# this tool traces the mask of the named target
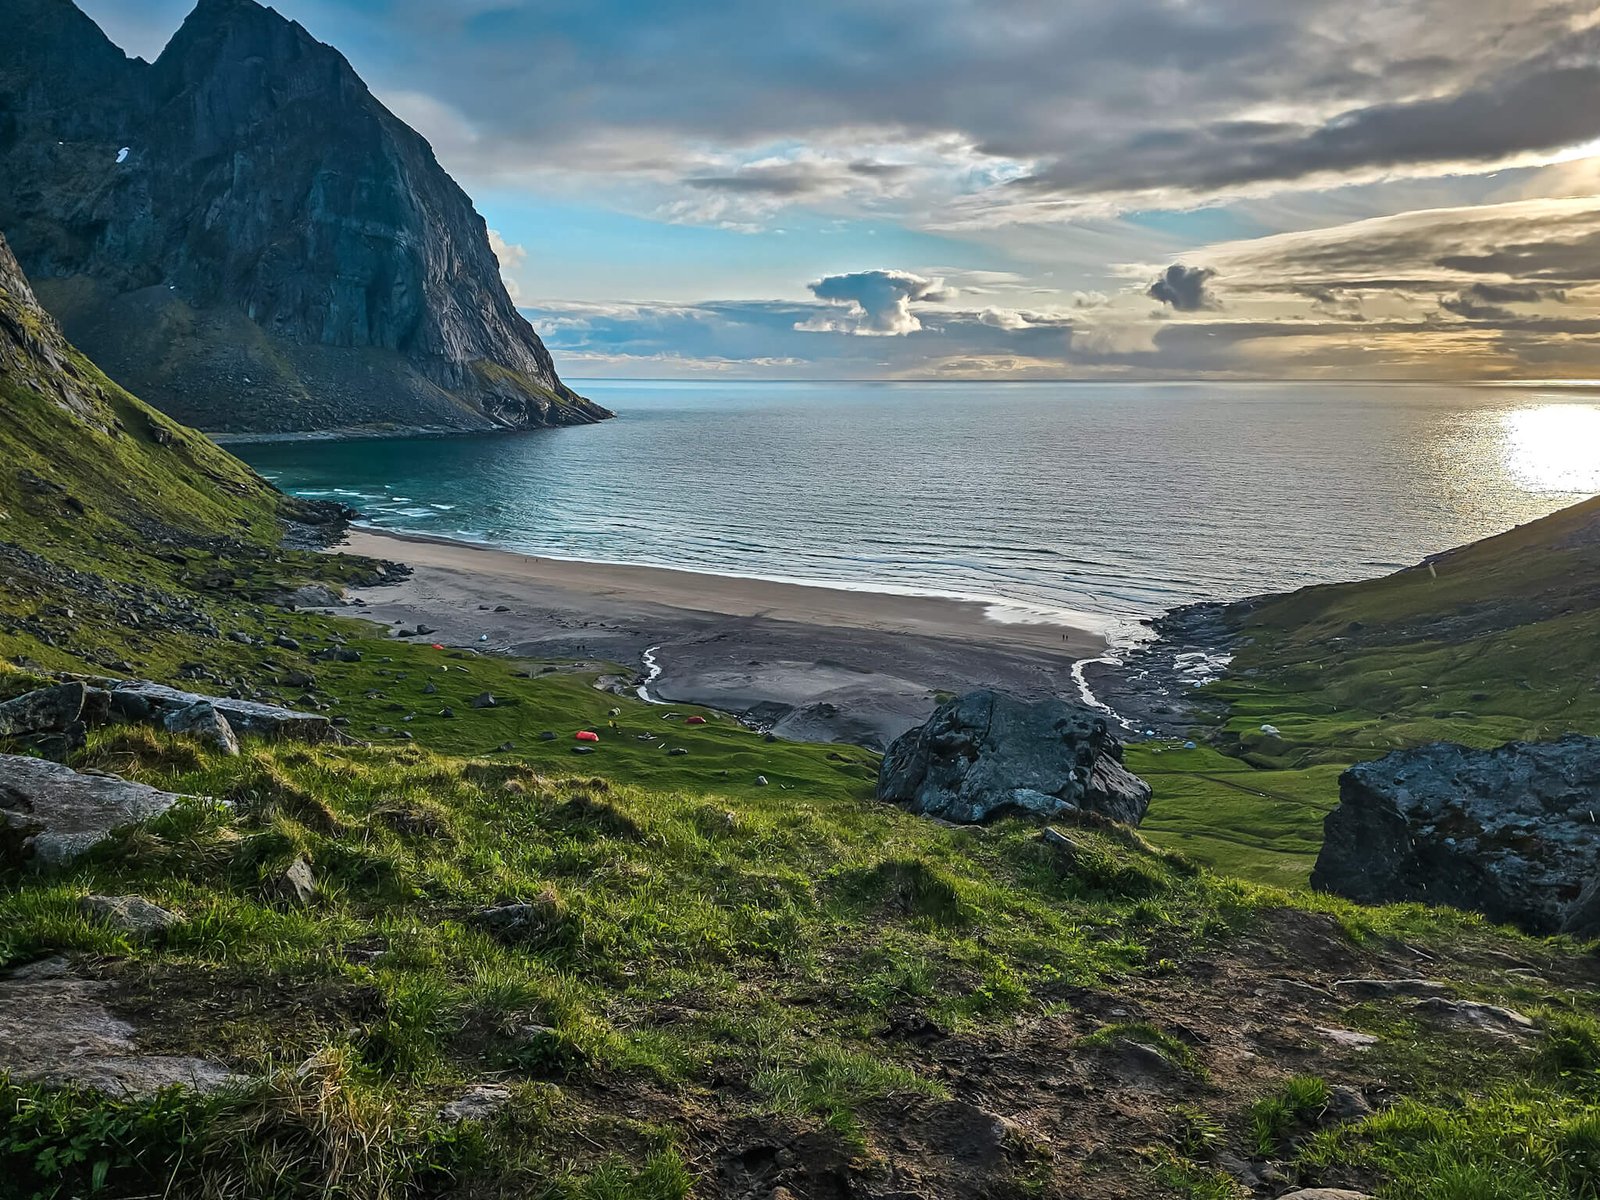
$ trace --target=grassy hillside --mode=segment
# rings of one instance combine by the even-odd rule
[[[935,1195],[1243,1196],[1218,1167],[1219,1155],[1239,1154],[1309,1182],[1382,1184],[1385,1196],[1479,1194],[1418,1191],[1441,1160],[1480,1174],[1503,1152],[1493,1130],[1501,1117],[1543,1123],[1526,1149],[1530,1188],[1482,1195],[1581,1196],[1590,1179],[1548,1162],[1595,1114],[1585,1089],[1600,1088],[1600,1026],[1590,1025],[1596,982],[1591,960],[1456,916],[1411,908],[1372,910],[1214,877],[1130,834],[1071,828],[1072,855],[1045,845],[1026,821],[967,831],[920,820],[870,799],[875,762],[865,751],[769,742],[714,714],[699,728],[555,670],[376,637],[342,619],[285,613],[270,622],[312,648],[336,636],[363,653],[358,664],[302,663],[370,745],[312,748],[254,742],[235,760],[139,727],[98,733],[79,763],[230,803],[183,807],[64,871],[0,880],[0,965],[64,953],[110,985],[147,1049],[209,1056],[252,1079],[235,1094],[125,1102],[1,1083],[0,1164],[39,1195],[69,1195],[105,1163],[106,1195],[397,1195],[655,1197],[745,1195],[753,1163],[788,1149],[800,1195],[826,1195],[830,1171],[868,1182],[915,1174]],[[1432,1027],[1395,1004],[1334,993],[1340,976],[1414,973],[1419,954],[1456,994],[1534,1012],[1543,1031],[1521,1042]],[[78,902],[87,894],[139,894],[183,917],[163,940],[143,944],[84,916]],[[1414,1099],[1413,1124],[1340,1125],[1325,1116],[1330,1086]],[[485,1080],[509,1086],[511,1103],[485,1124],[441,1125],[438,1107]],[[942,1146],[979,1104],[1013,1120],[994,1148],[970,1161]],[[474,914],[509,900],[533,904],[537,925],[508,940],[481,926]],[[281,874],[297,856],[311,862],[319,892],[308,905],[291,899]],[[1359,1053],[1321,1040],[1318,1027],[1352,1029],[1377,1040]],[[572,754],[575,727],[602,730],[595,754]],[[240,679],[269,683],[271,667],[239,665]],[[493,710],[466,707],[484,689],[503,702]],[[63,1172],[54,1155],[92,1142]],[[1575,1069],[1550,1066],[1577,1039]],[[0,694],[34,681],[0,672]]]
[[[1229,675],[1206,689],[1229,713],[1211,747],[1187,752],[1172,744],[1132,748],[1129,764],[1153,783],[1156,797],[1144,829],[1158,844],[1178,848],[1211,866],[1265,882],[1293,885],[1306,882],[1321,841],[1321,820],[1338,801],[1337,778],[1345,765],[1436,739],[1489,748],[1513,740],[1550,740],[1571,732],[1600,734],[1600,498],[1383,578],[1317,587],[1231,606],[1226,615],[1240,637]]]
[[[285,502],[203,438],[165,423],[73,358],[61,358],[103,391],[97,409],[70,413],[23,369],[7,371],[0,420],[0,699],[60,672],[129,668],[168,682],[316,707],[340,719],[350,741],[314,747],[249,740],[234,759],[140,725],[98,730],[73,762],[199,797],[61,869],[0,868],[0,973],[62,955],[133,1028],[141,1052],[197,1054],[238,1074],[238,1083],[210,1097],[175,1090],[135,1099],[0,1077],[0,1195],[279,1198],[522,1197],[659,1200],[687,1197],[1243,1197],[1305,1183],[1365,1187],[1393,1200],[1588,1199],[1600,1190],[1600,970],[1580,946],[1531,940],[1449,911],[1371,909],[1216,874],[1127,830],[1066,827],[1066,849],[1023,820],[966,830],[914,817],[871,799],[877,760],[863,750],[771,742],[714,713],[672,712],[598,691],[566,664],[515,662],[393,638],[370,624],[275,607],[270,597],[301,580],[370,574],[372,564],[280,549]],[[1336,765],[1260,771],[1213,751],[1143,747],[1131,759],[1159,788],[1151,836],[1192,841],[1209,859],[1289,882],[1310,846],[1298,813],[1320,804]],[[1340,979],[1425,973],[1452,999],[1515,1006],[1534,1023],[1502,1035],[1338,985]],[[142,941],[85,912],[88,895],[140,895],[178,918],[165,934]],[[445,1121],[441,1107],[489,1084],[502,1090],[481,1120]],[[284,879],[296,859],[309,865],[316,891],[303,898]],[[528,906],[509,931],[483,914],[509,902]],[[601,735],[591,754],[573,753],[578,728]],[[348,663],[313,657],[334,644],[358,652]]]
[[[1229,731],[1253,760],[1285,765],[1372,757],[1398,746],[1443,738],[1486,747],[1515,739],[1549,739],[1570,732],[1600,733],[1600,498],[1384,578],[1360,583],[1313,588],[1264,601],[1240,615],[1241,645],[1228,681],[1216,690],[1234,706]],[[1260,736],[1262,722],[1282,730],[1278,740]]]

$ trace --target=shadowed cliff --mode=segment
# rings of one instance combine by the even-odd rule
[[[183,421],[221,432],[266,432],[360,428],[479,429],[585,423],[610,415],[561,383],[547,350],[506,294],[482,219],[422,138],[379,104],[340,53],[254,0],[202,0],[154,64],[126,58],[70,0],[14,0],[7,21],[14,45],[0,64],[0,223],[41,299],[77,343],[120,382]]]

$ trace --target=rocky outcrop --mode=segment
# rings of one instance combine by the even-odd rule
[[[7,52],[0,60],[0,223],[40,295],[74,342],[120,383],[182,421],[219,432],[270,432],[361,427],[413,427],[461,430],[585,423],[610,415],[561,384],[547,350],[507,295],[483,220],[422,138],[378,103],[341,54],[255,0],[201,0],[154,64],[127,59],[70,0],[15,0],[6,9]]]
[[[80,976],[62,957],[40,961],[0,977],[0,1072],[9,1072],[13,1078],[57,1085],[73,1084],[113,1094],[147,1096],[174,1085],[208,1093],[241,1081],[239,1077],[215,1062],[190,1056],[145,1053],[136,1045],[136,1029],[107,1007],[113,992],[112,984]]]
[[[173,723],[181,713],[190,712],[192,720],[202,718],[205,714],[191,711],[199,705],[206,705],[223,718],[232,732],[240,735],[317,742],[330,736],[333,728],[327,717],[258,702],[197,694],[146,681],[113,684],[110,697],[110,708],[117,717],[132,721],[158,721],[174,731],[181,732]]]
[[[162,726],[169,732],[193,737],[215,750],[227,756],[239,756],[240,748],[237,738],[230,724],[210,702],[201,700],[187,707],[170,712],[163,717]]]
[[[0,861],[30,861],[37,866],[53,866],[68,862],[110,837],[116,830],[159,816],[181,800],[181,796],[109,775],[80,773],[60,764],[28,757],[0,754]]]
[[[1136,826],[1142,820],[1152,794],[1149,785],[1123,768],[1121,746],[1102,717],[1091,709],[1055,700],[1031,704],[989,691],[975,691],[941,706],[925,725],[907,732],[891,745],[880,768],[877,798],[909,807],[912,811],[962,823],[981,822],[1009,812],[1026,812],[1046,816],[1085,813]]]
[[[86,736],[85,709],[90,690],[78,681],[32,691],[0,705],[0,741],[11,742],[57,761],[84,744]]]
[[[1479,911],[1496,921],[1513,923],[1535,933],[1600,934],[1600,738],[1572,736],[1550,743],[1514,743],[1486,751],[1441,742],[1354,766],[1340,778],[1340,804],[1325,818],[1325,841],[1312,876],[1313,886],[1364,902],[1418,901]]]

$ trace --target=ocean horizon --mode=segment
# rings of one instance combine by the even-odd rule
[[[1055,620],[1125,638],[1168,608],[1384,573],[1539,517],[1600,490],[1600,408],[1577,388],[1403,383],[977,383],[593,380],[583,390],[620,417],[599,426],[430,438],[373,438],[241,444],[233,449],[288,493],[347,501],[376,529],[450,538],[533,555],[984,603],[996,621]]]

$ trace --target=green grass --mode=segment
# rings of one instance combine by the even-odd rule
[[[1512,1049],[1494,1071],[1454,1071],[1360,1122],[1319,1132],[1305,1141],[1294,1161],[1307,1173],[1354,1169],[1376,1174],[1379,1200],[1589,1200],[1600,1193],[1600,1031],[1600,1024],[1588,1013],[1555,1010],[1542,1016],[1539,1043],[1531,1052]],[[1286,1094],[1262,1103],[1290,1108]]]
[[[604,763],[563,753],[461,757],[413,745],[331,748],[250,744],[239,759],[214,758],[177,739],[135,728],[96,733],[82,760],[189,794],[229,799],[231,807],[193,803],[128,833],[63,873],[12,878],[0,893],[0,966],[63,951],[113,956],[126,963],[133,1004],[165,1048],[221,1056],[237,1068],[260,1074],[335,1054],[354,1080],[408,1114],[481,1073],[566,1087],[607,1080],[676,1092],[713,1073],[739,1082],[753,1111],[814,1117],[855,1138],[861,1105],[900,1095],[942,1093],[912,1046],[885,1044],[875,1033],[909,996],[949,1029],[979,1028],[1045,1007],[1057,987],[1102,984],[1142,965],[1156,940],[1203,941],[1224,912],[1247,920],[1253,900],[1113,833],[1079,832],[1088,874],[1063,875],[1029,823],[1004,823],[978,839],[884,806],[823,747],[777,744],[724,725],[703,732],[701,778],[635,752]],[[185,923],[155,944],[133,943],[80,913],[86,892],[137,893],[182,915]],[[492,1134],[489,1159],[520,1162],[547,1187],[562,1177],[560,1125]],[[563,699],[622,708],[627,722],[656,712],[558,679],[507,677],[506,688],[525,712]],[[514,937],[500,938],[473,919],[478,910],[508,902],[532,903],[540,916]],[[295,857],[311,862],[320,892],[311,907],[293,905],[278,879]],[[757,788],[744,774],[723,784],[720,761],[759,767],[796,786]],[[162,1164],[189,1153],[166,1125],[145,1127]],[[112,1195],[136,1193],[137,1169],[111,1163]],[[209,1109],[194,1122],[209,1128],[223,1120]],[[666,1006],[682,1014],[664,1025],[654,1015]],[[618,1195],[656,1194],[631,1182]],[[800,1003],[821,988],[827,1004]],[[412,1171],[398,1147],[394,1170]]]
[[[1088,1047],[1112,1047],[1121,1042],[1134,1042],[1156,1050],[1174,1065],[1196,1077],[1203,1077],[1206,1071],[1192,1049],[1178,1038],[1147,1021],[1132,1021],[1108,1024],[1081,1039],[1079,1044]]]
[[[1600,543],[1595,536],[1600,500],[1591,500],[1504,534],[1439,556],[1433,563],[1369,581],[1304,589],[1239,611],[1241,641],[1229,676],[1209,689],[1232,709],[1225,733],[1230,747],[1258,766],[1295,767],[1317,762],[1347,763],[1424,741],[1451,740],[1485,748],[1511,740],[1542,740],[1573,732],[1600,733],[1600,694],[1593,685],[1600,668],[1600,614],[1591,601],[1600,580]],[[1276,726],[1282,737],[1261,734],[1262,723]]]
[[[1337,804],[1340,765],[1321,765],[1298,770],[1260,770],[1203,745],[1191,751],[1171,742],[1133,744],[1124,751],[1127,766],[1151,784],[1154,797],[1140,831],[1157,845],[1175,849],[1207,867],[1261,883],[1285,887],[1306,887],[1321,843],[1323,818]]]
[[[1263,1158],[1271,1157],[1291,1135],[1315,1123],[1327,1107],[1331,1091],[1325,1080],[1315,1076],[1295,1076],[1287,1081],[1275,1092],[1252,1105],[1247,1115],[1251,1142],[1256,1153]]]

